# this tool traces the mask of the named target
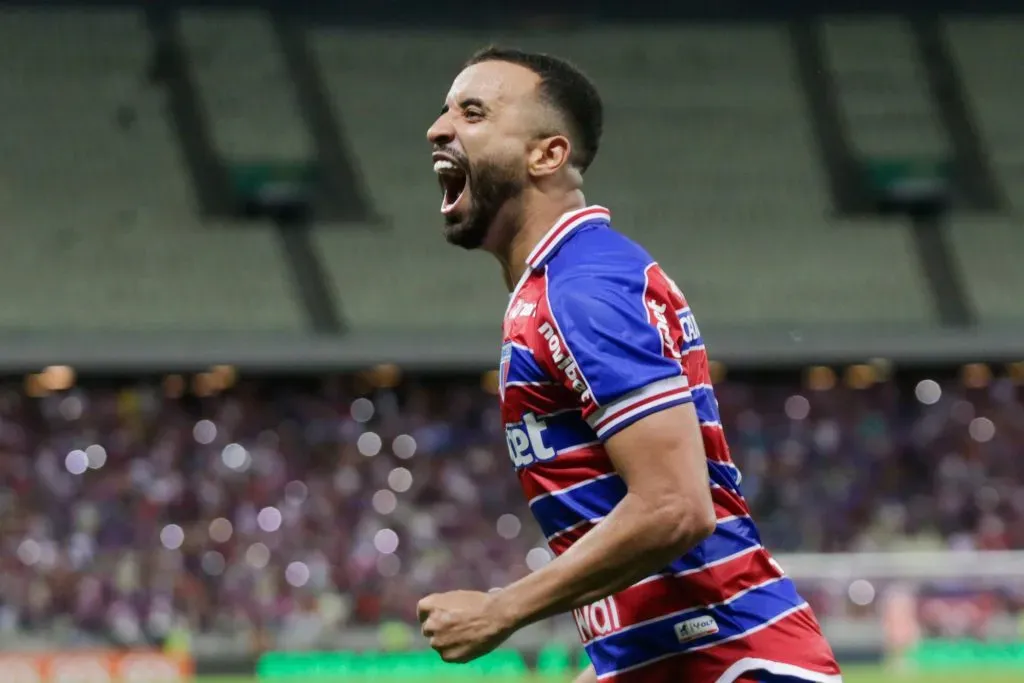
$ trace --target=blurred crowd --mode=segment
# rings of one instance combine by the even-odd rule
[[[390,388],[371,388],[350,377],[314,381],[243,380],[228,390],[203,397],[171,390],[159,380],[130,384],[83,383],[65,391],[29,397],[20,383],[0,386],[0,634],[63,626],[129,643],[160,641],[176,631],[274,634],[345,625],[412,620],[417,598],[438,590],[501,586],[549,560],[541,535],[529,515],[506,451],[496,398],[478,378],[406,378]],[[1005,377],[968,389],[962,380],[902,379],[861,387],[794,374],[719,382],[718,399],[735,458],[743,473],[743,487],[769,548],[777,552],[931,548],[1024,548],[1024,389]]]

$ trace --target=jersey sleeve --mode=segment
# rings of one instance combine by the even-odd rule
[[[604,440],[648,415],[692,400],[681,357],[682,329],[677,315],[673,291],[662,278],[650,276],[653,264],[636,277],[607,280],[595,277],[574,278],[549,289],[550,322],[539,330],[547,341],[553,373],[581,400],[584,417],[600,439]],[[564,358],[557,357],[561,345],[565,348]]]

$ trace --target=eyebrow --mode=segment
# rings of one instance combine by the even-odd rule
[[[465,109],[474,106],[483,109],[486,114],[488,108],[481,99],[474,97],[462,99],[458,104],[460,109]],[[448,113],[450,110],[449,104],[445,104],[441,110],[441,115]]]

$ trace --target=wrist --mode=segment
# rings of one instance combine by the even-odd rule
[[[504,630],[512,632],[517,630],[528,624],[529,616],[523,612],[523,601],[518,599],[515,594],[514,584],[491,592],[487,607],[489,613],[493,614]]]

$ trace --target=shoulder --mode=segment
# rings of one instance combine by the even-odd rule
[[[596,353],[635,357],[654,364],[654,355],[673,361],[681,360],[680,344],[687,335],[679,331],[679,315],[686,307],[686,302],[675,283],[642,247],[620,233],[606,228],[581,233],[572,243],[572,249],[562,249],[549,264],[545,282],[547,302],[544,312],[551,325],[582,355],[588,346]]]
[[[557,280],[586,276],[599,277],[620,277],[626,274],[640,272],[654,261],[643,247],[628,237],[605,224],[597,224],[583,229],[567,244],[552,257],[547,267],[549,278]]]
[[[581,357],[590,355],[617,358],[661,355],[664,350],[673,358],[678,358],[671,327],[677,302],[660,267],[644,249],[620,233],[606,228],[584,232],[574,238],[569,249],[562,249],[549,263],[545,275],[546,303],[541,316],[566,342],[572,351]]]
[[[552,309],[581,305],[599,305],[602,300],[626,298],[638,302],[647,285],[648,274],[654,263],[653,258],[638,244],[624,235],[606,226],[596,226],[583,230],[551,259],[546,268],[547,296]]]
[[[602,440],[656,409],[691,400],[679,350],[680,336],[674,313],[675,303],[658,266],[646,251],[624,236],[608,229],[597,229],[574,236],[570,249],[563,248],[547,263],[545,276],[547,304],[539,313],[539,331],[545,342],[540,356],[548,365],[551,376],[581,396],[584,417]]]

